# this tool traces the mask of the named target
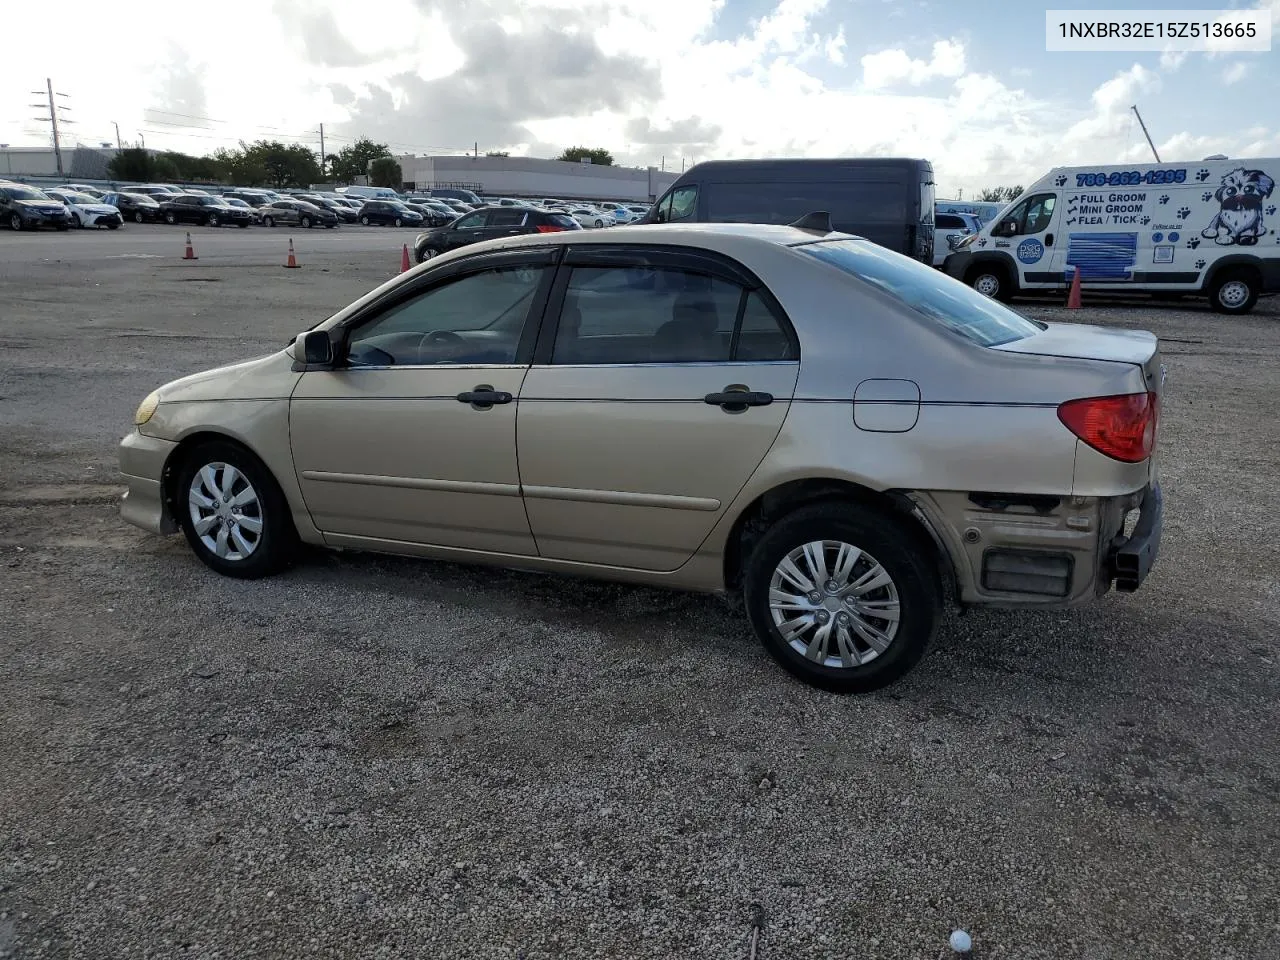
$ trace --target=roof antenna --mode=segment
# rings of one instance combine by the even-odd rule
[[[828,211],[819,211],[806,214],[788,225],[794,228],[824,233],[835,232]]]

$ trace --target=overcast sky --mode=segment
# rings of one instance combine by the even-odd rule
[[[1137,102],[1164,160],[1280,154],[1280,54],[1045,53],[1044,4],[1011,0],[429,0],[222,0],[213,7],[176,5],[170,0],[121,0],[107,7],[84,0],[65,0],[55,9],[17,1],[4,4],[5,53],[0,59],[0,141],[22,146],[48,143],[48,125],[34,121],[46,75],[65,95],[68,142],[115,142],[115,121],[125,142],[198,153],[262,136],[317,146],[322,121],[330,152],[362,135],[389,143],[398,154],[499,150],[550,157],[571,143],[605,146],[622,163],[680,169],[683,160],[755,156],[911,155],[933,160],[941,196],[985,185],[1027,183],[1055,164],[1144,161],[1150,154],[1129,108]],[[1097,4],[1063,1],[1054,7],[1200,8],[1218,5],[1202,0]],[[1280,25],[1280,0],[1237,0],[1230,6],[1269,6]]]

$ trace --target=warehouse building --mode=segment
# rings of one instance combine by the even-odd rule
[[[520,198],[552,198],[572,200],[651,201],[660,196],[678,177],[679,173],[662,171],[655,167],[635,168],[519,157],[452,156],[397,157],[407,188],[421,190],[437,187],[460,186],[481,195]]]
[[[58,172],[57,157],[52,147],[16,147],[0,146],[0,178],[12,176],[45,177],[56,177]],[[93,180],[104,179],[108,176],[107,165],[117,152],[115,148],[77,147],[62,147],[62,160],[63,176],[73,180]]]

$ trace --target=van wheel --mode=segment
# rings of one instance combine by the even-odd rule
[[[1227,314],[1244,314],[1251,311],[1259,298],[1260,290],[1259,278],[1256,272],[1248,269],[1227,269],[1216,275],[1210,285],[1209,294],[1210,305],[1214,311]]]
[[[871,508],[848,502],[823,502],[799,509],[774,524],[755,545],[744,568],[743,599],[752,628],[770,654],[789,672],[808,683],[838,693],[867,692],[895,682],[919,662],[936,632],[942,613],[942,588],[936,568],[914,537],[890,517]]]
[[[1006,270],[1002,267],[995,264],[981,264],[971,269],[966,277],[966,281],[972,288],[986,296],[1006,302],[1010,299],[1012,293]]]

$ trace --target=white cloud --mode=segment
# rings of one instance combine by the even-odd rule
[[[927,61],[912,58],[901,48],[887,49],[861,57],[863,84],[867,89],[878,90],[901,83],[918,86],[930,80],[941,77],[952,78],[962,75],[965,69],[965,48],[959,41],[951,39],[935,41],[931,60]]]
[[[1188,56],[1188,52],[1183,50],[1166,50],[1161,53],[1159,61],[1161,68],[1169,72],[1174,72],[1178,70],[1186,60]]]
[[[1223,70],[1222,75],[1222,82],[1227,85],[1231,85],[1236,83],[1243,79],[1250,72],[1251,64],[1246,61],[1236,61]]]

